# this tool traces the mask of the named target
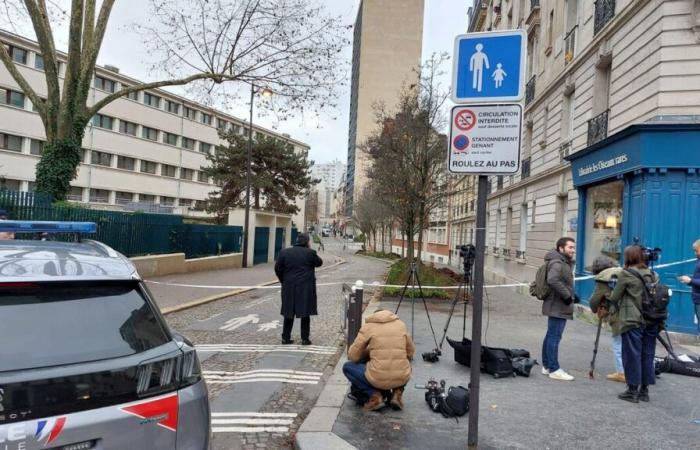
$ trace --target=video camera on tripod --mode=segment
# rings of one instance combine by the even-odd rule
[[[456,291],[447,320],[446,324],[443,331],[443,335],[438,346],[430,352],[426,352],[421,354],[424,361],[433,363],[439,361],[439,358],[442,354],[441,350],[456,306],[461,300],[464,305],[463,326],[463,337],[465,336],[466,330],[466,313],[468,300],[473,290],[473,283],[472,272],[476,256],[476,248],[473,244],[468,244],[455,247],[459,251],[459,255],[463,260],[463,277]]]

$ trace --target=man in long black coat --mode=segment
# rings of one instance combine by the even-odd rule
[[[275,265],[275,272],[282,286],[281,294],[282,300],[281,313],[284,319],[283,323],[282,344],[292,344],[291,335],[295,316],[301,319],[301,331],[302,345],[311,345],[310,336],[310,315],[317,315],[317,296],[316,291],[315,268],[321,266],[323,262],[316,252],[310,248],[309,234],[302,233],[297,236],[295,246],[281,250]]]

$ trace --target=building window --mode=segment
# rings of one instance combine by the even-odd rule
[[[183,110],[183,114],[185,118],[192,120],[196,120],[196,110],[192,108],[185,106],[184,106]]]
[[[211,152],[212,145],[208,143],[200,142],[199,147],[199,151],[203,153],[208,154]]]
[[[184,137],[182,139],[182,147],[186,149],[193,150],[194,150],[196,145],[196,140]]]
[[[196,172],[192,169],[180,168],[180,178],[184,180],[187,180],[192,181],[194,178],[194,172]]]
[[[623,210],[622,203],[624,187],[624,182],[620,180],[588,188],[586,194],[586,203],[585,224],[586,234],[584,256],[584,268],[589,272],[594,259],[602,254],[619,262],[621,254],[621,234],[623,218]]]
[[[18,47],[12,46],[8,46],[8,52],[10,56],[13,61],[22,64],[27,64],[27,58],[28,54],[27,50]]]
[[[136,136],[137,134],[137,125],[134,123],[123,120],[120,119],[120,132],[124,134],[127,134],[132,136]]]
[[[134,158],[122,156],[118,156],[117,161],[117,168],[133,171],[135,170],[135,162],[136,160]]]
[[[166,110],[171,113],[174,114],[179,115],[180,109],[180,104],[170,101],[166,101]]]
[[[142,127],[142,137],[149,140],[154,141],[158,141],[158,130],[149,127],[143,126]]]
[[[100,114],[96,114],[93,118],[92,122],[94,126],[105,129],[113,130],[113,124],[114,118]]]
[[[90,189],[90,197],[89,201],[95,203],[109,203],[109,191],[101,189]]]
[[[160,104],[161,98],[152,94],[145,92],[144,91],[143,98],[143,102],[144,104],[155,108],[159,108]]]
[[[0,149],[8,150],[17,152],[21,152],[22,148],[22,137],[8,134],[0,133]]]
[[[176,177],[176,173],[177,167],[165,164],[161,164],[161,175],[167,177]]]
[[[139,170],[143,173],[156,174],[157,168],[157,163],[145,160],[141,160],[141,170]]]
[[[226,130],[229,128],[230,124],[229,122],[223,119],[219,118],[217,118],[217,128],[220,130]]]
[[[116,92],[115,91],[115,85],[116,83],[112,80],[103,77],[95,76],[94,83],[94,87],[98,89],[112,93]]]
[[[35,60],[34,67],[39,70],[44,71],[45,69],[44,59],[42,55],[38,54],[35,54]]]
[[[91,163],[93,164],[110,167],[112,160],[112,155],[108,153],[96,151],[94,149],[91,153]]]
[[[130,100],[137,101],[138,101],[139,97],[139,95],[138,91],[134,92],[131,92],[127,94],[126,93],[126,98]],[[124,84],[122,84],[122,88],[126,89],[127,88],[131,87],[131,86]]]
[[[5,190],[19,191],[21,182],[20,180],[16,180],[12,179],[3,178],[1,179],[0,180],[0,189]]]
[[[234,124],[232,125],[234,134],[241,134],[242,128],[241,126],[237,124]]]
[[[71,201],[82,201],[83,199],[83,187],[71,186],[66,198]]]
[[[24,109],[25,103],[25,95],[21,92],[0,88],[0,103],[9,105]]]
[[[37,155],[42,155],[45,142],[40,140],[32,139],[31,138],[30,149],[30,154]]]
[[[162,196],[160,198],[160,204],[164,206],[174,206],[175,198],[172,197]]]
[[[117,191],[116,194],[116,203],[122,205],[129,203],[133,201],[133,193]]]
[[[155,203],[155,197],[154,195],[144,194],[140,194],[139,197],[139,202],[142,203],[148,203],[152,204]]]
[[[167,145],[177,146],[178,140],[178,136],[174,134],[166,132],[164,134],[164,143],[169,144]]]
[[[212,123],[212,115],[205,113],[202,112],[200,115],[200,121],[205,124],[207,125],[211,125]]]
[[[202,171],[199,171],[198,174],[198,181],[204,183],[208,183],[208,177],[206,173]]]
[[[184,207],[191,207],[193,204],[194,200],[181,198],[180,200],[179,198],[179,206]]]

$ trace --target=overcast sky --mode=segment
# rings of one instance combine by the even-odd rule
[[[336,119],[332,118],[330,114],[314,120],[289,120],[280,122],[271,117],[255,117],[254,123],[291,134],[293,138],[307,143],[311,146],[310,155],[315,162],[327,162],[338,159],[346,163],[347,149],[349,98],[349,86],[340,92],[339,109],[332,114]],[[98,62],[101,65],[109,64],[119,67],[123,74],[149,82],[154,78],[147,70],[149,57],[141,42],[140,37],[129,32],[130,24],[142,21],[145,10],[143,0],[117,0],[115,4]],[[451,54],[455,35],[465,33],[467,26],[467,10],[472,0],[425,0],[423,51],[423,59],[435,52],[447,52]],[[352,24],[356,16],[359,0],[323,0],[331,13],[342,16],[346,23]],[[228,112],[238,117],[248,118],[248,105],[243,103],[229,106]],[[66,36],[56,36],[59,47],[66,44]],[[447,74],[443,84],[449,87],[451,74]],[[346,50],[347,59],[351,58],[352,50],[349,46]],[[56,30],[56,34],[65,34],[60,30]]]

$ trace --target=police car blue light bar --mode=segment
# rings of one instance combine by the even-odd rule
[[[34,221],[12,220],[0,220],[0,232],[28,233],[44,232],[48,233],[96,233],[96,224],[91,222]]]

